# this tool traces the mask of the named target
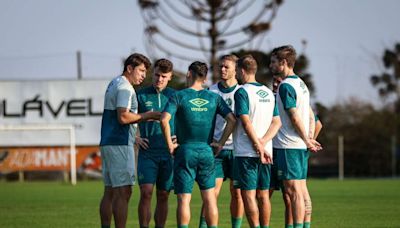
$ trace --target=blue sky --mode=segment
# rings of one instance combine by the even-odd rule
[[[78,49],[82,51],[84,78],[103,78],[110,79],[121,72],[121,60],[133,51],[145,53],[143,38],[143,23],[136,0],[107,1],[103,0],[65,0],[61,1],[43,0],[2,0],[0,4],[0,80],[28,80],[75,79],[77,74],[75,53]],[[370,75],[382,72],[381,56],[385,48],[392,48],[396,42],[400,42],[400,29],[398,29],[400,0],[286,0],[279,10],[277,17],[273,22],[272,27],[261,46],[262,50],[267,51],[276,46],[291,44],[298,50],[302,50],[301,40],[305,39],[309,42],[305,51],[311,62],[310,68],[317,91],[314,101],[319,101],[327,105],[345,101],[353,97],[379,105],[381,101],[369,81]],[[186,70],[186,63],[176,61],[175,65],[182,70]]]

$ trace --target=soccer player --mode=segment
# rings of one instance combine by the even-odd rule
[[[233,188],[233,143],[232,136],[231,134],[219,154],[215,159],[216,184],[215,191],[217,199],[222,186],[223,181],[227,178],[231,178],[230,187],[231,197],[230,206],[232,228],[236,228],[241,227],[243,212],[243,203],[241,198],[240,189]],[[209,90],[220,95],[232,110],[234,110],[234,94],[239,87],[236,77],[236,62],[239,58],[234,55],[225,55],[220,58],[219,66],[220,70],[220,81],[209,88]],[[222,135],[226,123],[225,119],[218,115],[216,121],[214,133],[214,141],[218,141]],[[206,228],[207,226],[204,215],[204,210],[202,210],[199,227],[202,228]]]
[[[122,75],[115,78],[110,82],[105,93],[104,105],[104,109],[102,117],[100,149],[102,160],[102,169],[105,188],[104,192],[100,205],[100,214],[102,227],[110,227],[112,214],[114,216],[115,226],[119,228],[125,227],[127,218],[128,204],[132,191],[132,186],[135,182],[134,169],[134,145],[136,130],[136,123],[147,120],[160,118],[160,112],[150,112],[137,114],[137,103],[136,94],[133,85],[140,85],[146,77],[146,73],[151,64],[147,57],[136,53],[129,56],[124,63],[124,69]]]
[[[278,178],[277,155],[277,151],[275,148],[277,143],[276,136],[273,140],[273,147],[274,145],[273,154],[273,163],[271,169],[271,179],[270,198],[271,198],[274,190],[282,190],[282,197],[284,201],[285,207],[285,227],[289,228],[293,228],[293,222],[292,211],[291,207],[290,198],[287,192],[285,192],[281,182]],[[310,135],[313,135],[313,138],[316,139],[319,133],[322,128],[322,124],[317,115],[315,116],[310,106],[310,116],[309,114],[310,122]],[[278,88],[280,84],[283,79],[278,75],[274,75],[273,80],[273,91],[276,96]],[[304,189],[306,190],[305,194],[305,198],[310,198],[309,196],[308,189]],[[306,213],[305,221],[308,220],[307,216],[311,217],[311,210],[307,215]]]
[[[315,152],[321,149],[321,145],[317,141],[313,139],[309,132],[310,124],[309,111],[310,113],[310,100],[308,88],[302,80],[295,74],[293,70],[296,58],[296,51],[292,46],[289,45],[276,48],[272,51],[270,66],[272,73],[280,75],[283,79],[278,88],[277,97],[277,102],[282,122],[282,126],[276,137],[276,143],[274,146],[277,152],[278,166],[278,175],[279,179],[283,180],[284,190],[289,195],[293,215],[294,227],[310,227],[310,221],[307,215],[311,215],[311,200],[307,197],[308,193],[306,183],[308,160],[308,150]]]
[[[157,202],[154,217],[156,228],[165,226],[168,212],[168,201],[169,193],[172,187],[173,169],[173,161],[162,135],[160,124],[158,121],[149,121],[139,123],[140,137],[136,137],[136,142],[139,147],[138,164],[138,180],[140,187],[140,199],[138,208],[139,224],[141,228],[145,228],[149,226],[151,215],[151,200],[155,183],[157,190],[156,189]],[[154,71],[152,77],[152,85],[139,91],[137,96],[138,98],[139,113],[145,113],[151,111],[162,111],[165,107],[168,100],[176,91],[166,86],[171,79],[173,74],[173,66],[172,62],[166,59],[158,59],[154,65]],[[174,118],[172,117],[170,122],[171,128],[171,133],[174,134]]]
[[[269,197],[269,193],[270,175],[272,159],[272,139],[276,134],[281,125],[279,114],[275,104],[275,98],[271,90],[256,81],[255,76],[257,69],[257,62],[250,54],[238,59],[236,72],[239,82],[243,84],[234,95],[235,103],[235,112],[238,119],[238,123],[234,132],[233,136],[235,156],[235,187],[240,188],[246,214],[250,227],[269,227],[271,208]]]
[[[195,180],[198,183],[205,210],[205,216],[208,227],[217,227],[218,223],[218,211],[215,192],[215,182],[214,153],[217,155],[222,148],[234,128],[236,120],[230,109],[221,96],[203,88],[206,78],[208,69],[206,64],[197,61],[192,63],[189,67],[186,80],[189,88],[176,92],[174,96],[170,99],[161,117],[161,124],[164,136],[171,154],[174,154],[174,188],[178,198],[177,217],[177,223],[180,228],[188,227],[190,220],[190,204],[192,189]],[[222,135],[218,142],[212,142],[216,116],[219,115],[223,116],[227,123]],[[175,115],[177,143],[172,142],[170,130],[170,118]],[[212,146],[215,149],[213,154]]]

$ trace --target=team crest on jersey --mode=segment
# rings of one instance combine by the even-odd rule
[[[204,99],[198,98],[196,98],[189,101],[189,102],[195,106],[197,107],[192,107],[191,110],[194,111],[200,112],[202,111],[206,111],[208,110],[205,106],[203,109],[202,105],[203,106],[209,103],[209,101]]]
[[[233,103],[231,98],[227,98],[225,101],[227,105],[231,107],[232,106],[232,102]]]
[[[146,101],[145,104],[146,107],[152,107],[153,103],[152,101]]]
[[[270,100],[265,98],[268,96],[268,92],[267,92],[263,90],[260,90],[255,93],[260,96],[261,99],[258,100],[261,102],[269,102]]]

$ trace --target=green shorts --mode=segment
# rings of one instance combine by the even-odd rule
[[[209,145],[205,144],[185,144],[179,146],[176,152],[174,162],[174,188],[175,194],[192,193],[194,181],[198,183],[200,190],[206,190],[215,187],[215,171],[214,156],[212,151]]]
[[[126,145],[120,146],[110,145],[108,146],[101,146],[100,148],[102,160],[102,170],[104,182],[105,186],[118,187],[125,186],[134,185],[135,181],[135,174],[134,176],[135,168],[134,147]]]
[[[227,150],[223,149],[225,150],[221,150],[217,157],[215,157],[215,172],[216,178],[222,178],[225,180],[228,178],[232,178],[233,176],[233,165],[234,161],[233,150]]]
[[[309,152],[305,149],[278,149],[274,148],[277,152],[278,176],[279,180],[301,180],[307,178],[308,164]]]
[[[270,164],[262,164],[259,157],[235,157],[234,162],[235,171],[234,182],[234,187],[243,190],[266,190],[270,188],[270,184],[271,166]]]
[[[152,151],[140,150],[138,156],[138,181],[139,185],[146,184],[156,184],[156,188],[160,190],[170,191],[174,187],[172,182],[173,178],[173,159],[168,151]]]
[[[278,167],[277,162],[278,164],[277,153],[277,152],[274,148],[273,151],[273,163],[271,166],[271,176],[270,185],[270,189],[277,190],[279,190],[283,188],[282,182],[278,177]]]

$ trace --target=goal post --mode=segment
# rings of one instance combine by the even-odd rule
[[[0,131],[53,131],[57,130],[58,131],[68,131],[69,135],[69,148],[70,168],[71,184],[76,186],[77,180],[76,156],[76,145],[75,126],[73,125],[68,125],[52,124],[42,125],[30,124],[28,125],[0,125]]]

